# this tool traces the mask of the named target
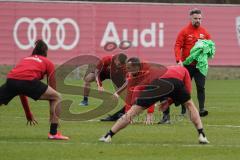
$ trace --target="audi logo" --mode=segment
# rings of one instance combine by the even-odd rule
[[[13,35],[14,39],[15,42],[20,49],[27,50],[34,46],[34,44],[38,37],[37,28],[36,24],[38,23],[42,24],[41,33],[41,37],[48,45],[49,49],[54,50],[61,49],[59,48],[66,50],[70,50],[72,49],[78,44],[80,36],[80,30],[76,22],[73,20],[69,18],[60,19],[54,18],[47,19],[39,18],[32,19],[25,17],[21,17],[23,18],[18,19],[14,27]],[[75,35],[74,33],[75,39],[70,43],[72,44],[65,44],[66,34],[65,24],[71,25],[74,29]],[[18,35],[20,26],[24,23],[28,24],[27,25],[27,31],[26,29],[27,35],[27,43],[25,44],[21,43]],[[50,26],[51,24],[57,26],[55,35],[56,39],[56,43],[54,44],[50,44],[53,34]]]

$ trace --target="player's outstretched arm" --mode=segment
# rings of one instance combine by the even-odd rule
[[[24,110],[27,121],[27,125],[29,124],[31,125],[35,125],[39,123],[35,120],[35,119],[30,109],[27,97],[23,95],[21,95],[19,96]]]
[[[118,89],[113,95],[118,98],[122,91],[126,89],[128,84],[128,80],[126,80],[124,84],[119,88]]]

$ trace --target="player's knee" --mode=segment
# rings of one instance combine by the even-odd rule
[[[132,119],[133,119],[131,115],[127,113],[123,115],[122,118],[124,122],[128,124],[131,123]]]
[[[60,101],[62,100],[62,96],[58,91],[57,93],[57,100]]]
[[[88,75],[84,78],[85,83],[90,83],[95,80],[95,76],[90,74]]]
[[[85,83],[89,83],[89,78],[87,77],[85,77],[84,80]]]
[[[192,103],[193,103],[191,99],[187,101],[184,103],[184,105],[188,110],[192,107]]]
[[[53,99],[57,101],[61,101],[62,100],[62,96],[59,92],[55,92],[52,97],[53,97]]]

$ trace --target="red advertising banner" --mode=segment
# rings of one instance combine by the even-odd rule
[[[175,64],[174,51],[173,49],[178,32],[189,23],[188,11],[196,7],[202,10],[203,14],[203,21],[202,25],[209,31],[216,46],[216,54],[213,60],[210,60],[210,65],[229,65],[236,66],[240,65],[240,6],[188,5],[129,3],[90,3],[49,2],[0,2],[0,64],[16,64],[19,59],[23,57],[31,54],[35,40],[42,39],[48,43],[49,49],[49,58],[56,64],[61,64],[69,59],[79,55],[95,55],[101,57],[105,55],[115,54],[121,50],[119,48],[110,52],[104,50],[104,45],[108,42],[114,42],[119,45],[121,41],[126,40],[133,42],[131,48],[125,51],[130,56],[137,56],[143,58],[144,60],[158,63],[166,65]]]

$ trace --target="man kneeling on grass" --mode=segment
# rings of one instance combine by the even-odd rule
[[[165,100],[170,97],[175,105],[183,104],[187,108],[191,120],[198,132],[199,136],[198,140],[200,144],[205,144],[209,143],[203,131],[203,126],[199,115],[195,105],[191,99],[189,91],[186,88],[188,81],[190,84],[191,80],[188,71],[184,67],[178,66],[180,67],[176,67],[170,68],[174,71],[175,70],[177,74],[172,74],[166,78],[164,75],[154,79],[148,81],[148,85],[146,85],[146,80],[144,84],[139,84],[136,89],[137,91],[139,87],[142,91],[138,95],[133,105],[129,111],[120,118],[106,134],[106,135],[100,138],[99,141],[106,142],[111,142],[112,137],[118,132],[129,124],[133,118],[141,113],[150,106],[156,102]],[[127,68],[128,72],[138,72],[141,68],[141,64],[139,58],[130,58],[127,62]],[[184,76],[190,80],[186,81],[188,80],[183,81],[179,79],[180,74],[185,74]],[[150,72],[149,74],[155,74]],[[143,86],[145,87],[143,91]]]

